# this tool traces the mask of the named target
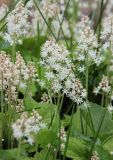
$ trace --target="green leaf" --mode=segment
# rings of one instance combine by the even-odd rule
[[[113,134],[113,124],[112,115],[108,112],[110,111],[106,111],[105,117],[104,117],[101,128],[99,134],[99,136],[102,142],[103,141],[109,136]],[[91,114],[92,119],[95,132],[97,132],[99,127],[102,120],[102,117],[105,111],[105,108],[103,108],[100,106],[96,104],[92,103],[90,103],[90,107],[91,106],[89,109]]]
[[[74,114],[72,123],[71,132],[71,136],[78,136],[82,134],[85,134],[86,128],[86,118],[85,120],[86,116],[88,121],[89,121],[89,117],[87,115],[83,109],[82,111],[79,107],[77,111],[75,114]],[[87,124],[87,136],[92,136],[92,132],[89,126]],[[82,116],[82,120],[81,119]],[[82,123],[80,122],[82,121]]]
[[[29,95],[34,96],[37,90],[36,86],[33,82],[31,85],[30,83],[29,90]],[[21,91],[25,96],[26,92],[26,88],[24,89],[20,89],[20,93]]]
[[[40,37],[40,43],[38,42],[38,38],[36,37],[29,37],[31,38],[27,38],[23,39],[23,41],[22,45],[17,45],[17,50],[19,50],[25,58],[28,58],[29,56],[30,60],[33,56],[34,57],[40,58],[40,46],[45,42],[46,38],[44,37]]]
[[[112,160],[113,158],[110,154],[110,153],[107,152],[104,148],[100,146],[96,146],[95,149],[97,152],[100,159],[101,160]]]
[[[88,152],[86,144],[85,145],[84,141],[81,140],[76,138],[70,137],[69,140],[68,147],[66,155],[67,157],[72,158],[75,160],[87,160],[88,156]]]
[[[24,98],[24,103],[26,112],[27,111],[32,111],[32,109],[36,109],[42,117],[45,122],[49,124],[51,121],[52,115],[53,117],[56,112],[56,106],[52,104],[48,103],[41,103],[43,102],[40,103],[36,102],[32,97],[28,96]]]
[[[55,153],[53,151],[46,148],[44,149],[40,152],[35,155],[35,159],[38,160],[57,160],[53,158],[53,157]]]
[[[7,150],[0,150],[0,160],[17,160],[18,150],[19,149],[11,149]],[[21,150],[21,153],[20,158],[22,159],[26,157],[27,156],[25,152]]]
[[[57,133],[55,131],[47,129],[44,129],[40,131],[37,135],[36,139],[38,144],[39,144],[43,147],[47,147],[48,144],[54,145],[56,143]]]
[[[65,127],[69,125],[70,123],[70,119],[72,118],[68,115],[64,115],[64,118],[62,122],[63,122],[63,126]]]
[[[111,138],[104,144],[103,143],[103,148],[109,152],[109,153],[112,152],[113,152],[113,137]]]
[[[98,130],[101,123],[101,122],[102,121],[102,125],[101,125],[100,132],[99,132],[99,137],[101,139],[101,142],[105,141],[110,136],[113,134],[113,120],[112,120],[112,115],[109,113],[109,111],[106,111],[106,113],[104,119],[102,120],[102,117],[103,117],[105,111],[105,108],[103,108],[100,106],[94,103],[89,102],[89,106],[91,106],[89,107],[89,111],[88,111],[88,109],[84,108],[84,106],[82,105],[81,114],[79,108],[78,111],[75,114],[73,119],[73,123],[72,123],[72,135],[76,135],[77,132],[79,132],[82,133],[81,120],[80,120],[81,118],[80,117],[82,115],[82,121],[83,121],[83,129],[84,129],[84,132],[86,127],[86,119],[87,119],[87,135],[91,137],[94,136],[95,133],[97,133]],[[94,131],[95,133],[93,133],[93,127],[94,127]],[[92,123],[93,123],[93,127],[92,127]],[[91,123],[91,121],[93,122]]]

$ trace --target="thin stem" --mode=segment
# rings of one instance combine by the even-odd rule
[[[88,85],[89,71],[89,62],[88,53],[86,53],[86,64],[85,62],[86,68],[86,90],[87,94],[86,99],[86,103],[88,100]],[[87,117],[87,111],[86,114],[86,136],[87,134],[87,120],[88,122]]]
[[[49,146],[46,156],[45,157],[44,156],[45,160],[48,160],[48,156],[51,150],[52,146],[50,144],[50,148]]]
[[[0,147],[2,150],[2,144],[3,132],[3,128],[4,124],[3,126],[4,120],[4,107],[3,109],[4,105],[4,102],[3,101],[4,97],[3,92],[3,72],[1,72],[2,83],[1,81],[2,84],[0,85],[2,86],[1,89],[1,130],[0,143]]]
[[[12,107],[11,109],[12,105],[11,100],[12,99],[11,94],[11,89],[12,85],[10,81],[9,84],[10,84],[9,87],[9,93],[8,106],[8,127],[9,125],[8,132],[8,148],[12,147],[11,146],[11,139],[12,141],[11,137],[12,131],[10,125],[11,127],[12,121]]]
[[[60,23],[60,27],[58,33],[58,38],[57,38],[59,41],[60,31],[65,17],[65,14],[69,6],[70,0],[68,0],[66,6],[63,16],[63,17]]]
[[[93,144],[91,148],[90,155],[90,157],[95,146],[95,144],[97,140],[99,134],[104,120],[106,113],[107,109],[105,109],[104,113],[103,113],[101,121],[96,135],[94,139],[94,140]]]
[[[82,134],[84,134],[84,129],[82,116],[82,111],[80,107],[80,120],[81,124]]]
[[[88,111],[91,122],[93,133],[95,132],[95,131],[92,118],[89,106],[88,109]]]
[[[15,62],[16,52],[16,48],[15,41],[12,47],[12,61]]]
[[[61,125],[60,114],[61,110],[60,99],[60,92],[58,95],[57,108],[58,106],[58,118],[59,128],[58,126],[59,134],[59,148],[58,146],[59,154],[59,159],[61,159],[60,150],[61,152]]]
[[[107,76],[109,81],[110,79],[110,71],[109,73],[110,69],[110,66],[112,53],[112,42],[110,40],[110,46],[107,58]],[[112,28],[113,25],[111,23],[111,28]],[[111,30],[111,34],[112,34],[112,30]]]
[[[104,94],[103,92],[102,97],[101,106],[104,107],[104,97],[105,99]]]
[[[63,158],[63,160],[65,160],[67,150],[68,146],[69,139],[72,125],[73,118],[75,105],[73,105],[72,114],[71,116],[69,128],[66,141],[64,153]]]
[[[63,30],[62,25],[60,26],[64,39],[64,40],[68,49],[69,49],[69,46],[65,36],[65,34]],[[60,20],[57,14],[58,21],[60,25]],[[59,39],[59,38],[60,37],[56,38]],[[60,33],[59,32],[59,34],[60,34]],[[59,35],[58,34],[58,36],[59,36]]]
[[[50,26],[46,20],[46,18],[44,16],[37,3],[35,0],[33,0],[39,12],[47,26],[55,40],[57,41],[57,39],[55,35]]]
[[[86,98],[86,102],[88,102],[88,90],[89,76],[89,60],[88,53],[86,53],[86,90],[87,94]],[[87,124],[88,120],[87,111],[88,111],[91,122],[93,133],[94,131],[94,127],[92,118],[89,107],[87,105],[86,118],[86,136],[87,134]]]
[[[104,0],[101,0],[100,7],[100,13],[98,21],[96,27],[95,31],[97,31],[97,29],[99,29],[98,34],[98,42],[100,42],[100,38],[102,26],[101,25],[104,11],[106,7],[108,1],[107,0],[104,6]]]
[[[73,105],[73,102],[69,107],[67,111],[66,110],[66,114],[68,114],[70,110]]]
[[[88,84],[89,72],[89,62],[88,53],[86,53],[86,65],[85,63],[86,67],[86,91],[87,93],[86,100],[88,100]]]
[[[51,106],[51,121],[49,127],[50,128],[52,124],[54,116],[53,113],[53,103],[51,93],[48,88],[47,92],[48,90],[48,94]]]
[[[20,159],[21,157],[20,158],[21,148],[21,141],[19,139],[18,144],[18,151],[17,160],[22,160]]]

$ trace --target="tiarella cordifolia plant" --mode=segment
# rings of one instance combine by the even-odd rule
[[[47,32],[51,29],[48,29],[48,25],[53,31],[54,29],[54,34],[57,38],[57,36],[61,38],[65,36],[69,38],[71,37],[70,25],[69,24],[68,20],[65,18],[64,20],[64,1],[57,2],[45,0],[41,1],[37,4],[38,8],[38,11],[36,8],[35,4],[36,2],[32,0],[30,0],[26,5],[26,7],[29,11],[30,18],[30,22],[32,25],[32,33],[34,36],[37,32],[37,24],[38,22],[38,27],[41,35],[45,36],[45,35],[49,33]],[[62,23],[62,28],[61,26]]]
[[[25,113],[27,112],[21,114],[20,119],[19,119],[12,125],[14,137],[18,140],[22,140],[23,138],[23,140],[28,142],[30,145],[34,145],[32,144],[35,143],[35,139],[33,134],[35,134],[41,130],[42,129],[46,127],[46,124],[42,122],[42,118],[38,113],[37,111],[33,110],[33,112],[32,112],[30,117],[29,118],[28,113]]]
[[[45,43],[42,48],[41,55],[42,59],[41,64],[45,66],[46,68],[45,76],[50,83],[51,84],[46,84],[52,88],[49,89],[55,93],[59,93],[60,91],[67,95],[68,97],[78,104],[82,103],[86,96],[86,92],[81,83],[76,77],[72,68],[72,63],[69,58],[69,54],[65,47],[62,44],[61,46],[54,42],[55,41],[50,40]]]
[[[96,87],[94,91],[96,95],[97,93],[98,95],[99,91],[101,91],[105,93],[109,93],[111,88],[109,84],[109,82],[106,76],[103,76],[103,77],[100,83],[99,82],[99,86],[97,88]]]
[[[75,53],[76,58],[80,63],[80,65],[78,69],[79,72],[84,72],[85,70],[85,63],[84,65],[85,61],[87,63],[86,61],[88,61],[88,63],[94,63],[98,66],[101,62],[102,61],[102,57],[99,52],[97,54],[97,49],[99,46],[98,42],[97,37],[94,33],[94,32],[91,27],[91,22],[87,16],[83,16],[81,20],[82,21],[78,23],[75,29],[75,36],[77,43],[77,47]]]
[[[60,133],[58,133],[58,138],[60,138],[61,142],[61,148],[64,149],[65,148],[66,140],[67,136],[65,131],[64,128],[61,128]]]
[[[19,52],[17,54],[15,63],[14,64],[11,60],[11,57],[7,55],[6,54],[5,52],[1,51],[0,58],[1,63],[0,64],[0,74],[1,72],[0,81],[0,86],[1,90],[5,90],[4,91],[5,100],[11,105],[15,104],[17,102],[18,98],[18,93],[17,89],[26,89],[27,87],[28,81],[33,80],[31,81],[35,81],[37,77],[36,70],[32,62],[29,62],[26,66],[25,62]]]
[[[95,150],[92,154],[91,160],[99,160],[100,158],[99,159],[98,154]]]
[[[2,51],[0,53],[0,83],[1,101],[1,111],[2,115],[1,130],[1,141],[3,137],[4,138],[3,132],[4,133],[3,125],[8,122],[8,126],[6,127],[10,128],[10,126],[13,120],[13,116],[14,116],[16,112],[20,112],[24,110],[24,106],[23,99],[19,98],[19,91],[22,89],[24,89],[26,93],[30,84],[29,83],[29,82],[33,82],[37,80],[37,77],[36,70],[33,63],[31,62],[30,61],[27,65],[25,62],[23,58],[18,51],[17,53],[15,62],[12,62],[11,57],[11,56],[6,54],[6,52]],[[2,119],[5,118],[7,114],[8,118],[9,116],[9,120],[10,121],[6,122]],[[11,136],[11,133],[8,134]]]
[[[110,47],[110,46],[112,42],[113,37],[112,39],[113,33],[112,35],[113,29],[113,24],[112,26],[113,20],[113,16],[110,16],[106,18],[103,23],[103,30],[101,34],[101,38],[106,41],[108,41],[106,43],[106,47]],[[106,24],[106,22],[107,22],[107,23]]]
[[[30,27],[31,27],[29,22],[28,19],[29,13],[27,9],[27,8],[24,7],[24,4],[21,0],[16,6],[14,10],[7,16],[7,33],[5,33],[4,38],[6,42],[7,40],[10,44],[11,45],[18,43],[21,44],[22,42],[21,38],[24,36],[28,36],[30,32]]]
[[[2,4],[1,6],[0,4],[0,20],[2,20],[5,16],[8,11],[8,6],[6,4]]]

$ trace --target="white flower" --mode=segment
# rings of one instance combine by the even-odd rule
[[[111,89],[111,85],[110,87],[109,82],[107,76],[103,76],[102,80],[100,81],[102,82],[100,82],[98,87],[94,89],[94,93],[97,94],[101,91],[107,93],[109,93]]]
[[[26,83],[20,82],[19,87],[21,89],[25,89],[27,87]]]
[[[75,39],[77,43],[77,45],[75,55],[77,60],[81,62],[81,61],[85,61],[87,56],[89,60],[91,62],[97,63],[95,64],[99,65],[101,61],[100,54],[100,52],[96,53],[99,46],[97,36],[94,32],[92,28],[91,27],[91,23],[88,17],[87,16],[83,16],[81,20],[82,21],[78,23],[75,29]]]
[[[0,54],[0,88],[0,92],[3,86],[4,92],[5,103],[6,105],[10,103],[11,107],[15,107],[13,108],[17,110],[15,111],[23,111],[21,110],[25,107],[21,104],[23,103],[18,99],[18,90],[21,89],[25,89],[27,87],[27,80],[31,80],[29,81],[35,82],[33,81],[37,80],[36,68],[35,68],[34,64],[31,63],[33,62],[27,62],[27,65],[25,62],[23,58],[20,54],[21,53],[17,52],[15,60],[15,62],[12,62],[11,58],[7,52],[1,51]],[[27,79],[26,81],[26,73],[27,75]],[[15,103],[16,105],[16,106],[14,105]]]
[[[94,92],[96,96],[99,92],[100,88],[98,87],[93,89],[95,90],[94,91]]]
[[[41,55],[43,63],[42,64],[45,68],[46,71],[45,74],[46,79],[49,81],[51,80],[52,85],[50,86],[52,86],[52,90],[53,90],[58,93],[62,88],[63,87],[61,83],[65,80],[70,73],[71,66],[70,64],[70,60],[68,58],[69,53],[68,52],[66,48],[62,45],[61,46],[56,43],[52,40],[48,41],[46,41],[46,43],[42,46]]]
[[[72,79],[72,77],[68,77],[68,79],[64,84],[64,90],[63,90],[69,98],[78,104],[78,105],[81,104],[86,97],[87,94],[85,89],[83,89],[83,87],[81,83],[78,79],[73,77]]]
[[[101,33],[101,39],[105,40],[106,41],[108,42],[106,44],[105,47],[108,47],[110,43],[109,42],[113,42],[113,38],[112,40],[113,34],[113,24],[112,26],[113,22],[113,16],[111,15],[105,19],[103,23],[103,29]]]
[[[30,135],[26,141],[31,145],[33,145],[34,141],[34,140]]]
[[[110,113],[112,113],[113,110],[113,106],[110,104],[107,108]]]
[[[105,50],[110,47],[110,43],[109,42],[105,42],[102,47],[103,47],[104,51]]]
[[[42,122],[42,118],[38,113],[37,111],[33,110],[33,113],[32,111],[30,118],[26,112],[21,114],[20,120],[19,118],[12,126],[13,132],[14,137],[18,140],[18,139],[25,138],[25,139],[31,146],[34,142],[35,144],[33,133],[35,134],[39,132],[42,129],[46,127],[46,124]]]
[[[98,66],[100,65],[103,60],[103,57],[101,56],[96,56],[94,59],[95,64]]]
[[[82,67],[81,65],[78,69],[78,70],[80,73],[85,71],[85,69],[84,64]]]
[[[43,65],[45,68],[45,76],[49,82],[49,84],[51,79],[51,89],[53,92],[54,93],[58,93],[61,91],[63,91],[63,94],[66,94],[70,99],[78,104],[82,103],[86,96],[86,91],[84,90],[82,85],[80,81],[76,78],[74,73],[73,73],[71,61],[68,56],[69,56],[69,53],[64,46],[61,45],[61,46],[54,42],[55,41],[49,40],[51,41],[45,41],[47,42],[43,45],[41,53],[42,53],[41,56],[43,60]],[[80,71],[83,71],[84,69],[83,65],[80,69]]]
[[[29,22],[28,19],[29,12],[28,11],[24,6],[24,4],[21,0],[16,6],[14,10],[10,12],[10,15],[9,13],[7,17],[6,21],[7,19],[7,25],[6,23],[7,29],[7,33],[5,34],[4,39],[7,41],[12,45],[15,43],[15,44],[17,43],[21,44],[22,43],[21,39],[24,35],[25,36],[29,35],[30,31],[30,27],[31,27]]]
[[[18,124],[14,123],[12,126],[14,138],[15,137],[18,139],[22,138],[23,134],[22,129],[21,131],[21,126],[18,126]]]
[[[2,5],[0,7],[0,20],[2,20],[5,16],[8,11],[8,6],[7,5],[2,3]]]
[[[54,74],[51,72],[47,72],[46,71],[45,76],[48,80],[50,80],[54,78]]]
[[[78,54],[78,58],[77,56],[78,61],[84,61],[85,59],[85,55],[81,54]]]

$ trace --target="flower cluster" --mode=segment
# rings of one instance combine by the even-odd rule
[[[58,36],[62,37],[64,36],[62,32],[62,29],[65,34],[66,37],[70,37],[71,35],[70,29],[69,27],[69,23],[65,17],[63,21],[63,23],[62,21],[64,14],[64,7],[65,9],[64,1],[56,2],[57,1],[43,0],[38,3],[40,10],[42,13],[47,22],[47,23],[51,23],[51,29],[54,30],[54,33],[57,38]],[[31,0],[26,4],[26,8],[28,9],[30,17],[31,17],[30,20],[32,27],[32,35],[35,35],[37,32],[37,22],[38,22],[40,33],[41,35],[45,35],[48,34],[48,27],[45,22],[43,18],[39,12],[36,8],[35,4],[34,4],[33,0]],[[61,21],[62,23],[62,27],[60,25]]]
[[[21,110],[23,107],[22,101],[18,99],[18,90],[21,89],[26,89],[26,84],[27,84],[29,80],[35,81],[37,77],[36,71],[34,65],[32,62],[27,63],[29,64],[25,64],[25,62],[19,52],[18,54],[17,52],[16,59],[15,63],[12,62],[10,56],[6,54],[6,52],[1,51],[0,54],[0,90],[4,90],[5,101],[12,106],[12,105],[16,103],[16,109]]]
[[[52,82],[52,90],[56,93],[58,93],[62,88],[61,82],[66,79],[67,75],[69,75],[71,67],[70,69],[70,63],[68,59],[69,52],[68,54],[68,52],[64,46],[61,46],[56,43],[52,40],[48,41],[45,41],[47,42],[43,45],[42,49],[41,54],[42,59],[41,64],[45,66],[47,71],[46,70],[45,76],[48,80]]]
[[[49,98],[47,93],[45,91],[42,95],[41,100],[41,102],[49,103]]]
[[[110,46],[112,43],[113,45],[113,16],[112,15],[108,17],[104,20],[103,25],[103,29],[101,33],[101,39],[105,41],[107,43],[104,44],[105,48],[111,47]]]
[[[66,132],[65,132],[64,128],[61,128],[60,133],[58,133],[58,138],[60,138],[61,142],[61,149],[64,149],[65,147],[67,136]]]
[[[91,27],[91,22],[87,16],[83,16],[81,20],[82,21],[78,23],[75,29],[75,39],[78,45],[77,46],[75,55],[77,60],[80,62],[81,62],[80,65],[81,66],[77,69],[81,72],[83,72],[85,70],[84,65],[85,60],[86,62],[86,57],[88,57],[89,61],[91,61],[97,65],[97,66],[101,63],[102,59],[102,57],[99,52],[97,54],[97,48],[99,47],[97,38],[95,34],[94,33],[93,29]]]
[[[49,0],[43,0],[41,1],[42,11],[44,16],[50,18],[50,19],[55,17],[58,13],[59,11],[59,7],[57,3],[52,2]]]
[[[27,112],[21,114],[20,119],[19,119],[12,125],[13,133],[14,137],[18,140],[23,138],[23,139],[31,145],[34,143],[35,143],[34,137],[33,136],[33,132],[34,134],[39,132],[42,129],[46,127],[46,124],[42,122],[42,118],[38,113],[37,111],[33,110],[33,112],[32,112],[30,117],[28,114],[29,113],[25,113]]]
[[[8,11],[8,8],[6,4],[2,4],[0,7],[0,20],[2,20],[5,16]]]
[[[19,111],[20,112],[24,110],[24,104],[23,99],[17,99],[16,111]]]
[[[79,8],[78,16],[80,16],[84,14],[85,16],[86,14],[89,15],[92,13],[90,12],[96,11],[96,10],[98,6],[98,0],[89,1],[87,0],[83,1],[85,0],[77,0]]]
[[[86,91],[83,89],[82,85],[79,80],[75,78],[75,74],[73,73],[72,64],[69,58],[69,53],[63,45],[61,45],[61,46],[54,42],[55,41],[49,40],[51,41],[45,41],[47,42],[43,45],[41,53],[42,60],[41,63],[46,68],[45,77],[48,81],[48,82],[52,84],[50,84],[51,90],[55,93],[57,93],[61,91],[65,94],[71,99],[78,104],[79,104],[82,102],[86,95]]]
[[[22,42],[22,37],[25,36],[29,35],[31,26],[30,25],[29,21],[28,20],[29,13],[27,9],[24,6],[24,4],[21,0],[16,6],[14,10],[8,15],[6,20],[7,22],[7,33],[5,33],[4,38],[4,39],[10,43],[10,45],[16,44],[17,43],[21,44]]]
[[[100,159],[97,152],[95,150],[92,154],[91,160],[100,160]]]
[[[107,108],[110,113],[112,113],[113,112],[113,108],[112,104],[109,104]]]
[[[70,76],[65,82],[64,93],[71,99],[78,104],[80,104],[84,101],[82,100],[85,99],[87,94],[85,89],[83,87],[79,79],[76,78],[76,80],[73,76],[70,80]]]
[[[67,61],[68,66],[69,66],[67,57],[69,54],[67,50],[63,45],[61,46],[54,42],[56,41],[52,40],[48,40],[43,46],[42,48],[41,55],[43,59],[43,62],[41,62],[47,66],[47,67],[57,70],[59,73],[59,69],[61,68],[59,68],[62,63],[62,65],[65,64]]]
[[[97,94],[101,91],[104,93],[109,93],[111,88],[111,87],[108,80],[107,76],[103,76],[102,80],[100,81],[102,82],[100,82],[98,87],[94,89],[94,93]]]
[[[112,15],[113,5],[113,1],[108,1],[106,7],[104,11],[104,15],[106,15],[102,18],[107,19],[105,18]]]

